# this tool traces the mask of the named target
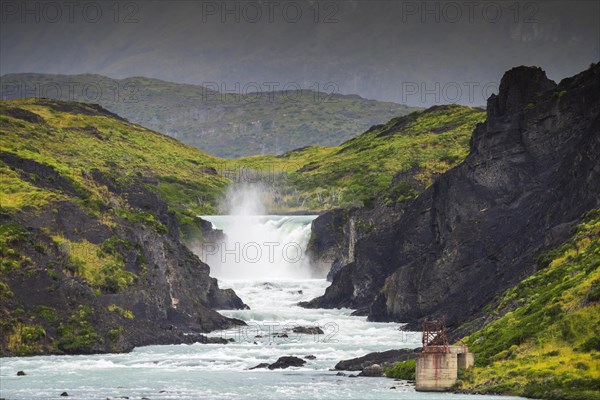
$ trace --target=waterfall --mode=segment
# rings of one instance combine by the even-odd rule
[[[305,251],[311,234],[311,222],[317,216],[311,215],[292,216],[278,215],[266,215],[261,186],[232,186],[227,195],[223,206],[227,215],[200,216],[213,224],[213,228],[224,231],[224,241],[204,243],[196,252],[201,259],[211,267],[211,275],[221,279],[241,279],[264,280],[281,278],[323,278],[313,271]]]

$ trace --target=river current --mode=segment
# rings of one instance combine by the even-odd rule
[[[370,352],[420,346],[420,333],[400,331],[401,324],[368,322],[365,317],[351,316],[351,309],[306,309],[296,306],[298,302],[311,299],[323,293],[329,284],[323,277],[315,277],[305,260],[300,259],[294,252],[297,244],[304,251],[310,234],[310,226],[313,216],[262,216],[245,219],[234,216],[205,217],[217,228],[223,229],[228,238],[225,259],[212,248],[199,256],[208,262],[221,287],[232,288],[251,309],[221,311],[224,315],[245,320],[248,327],[210,333],[235,341],[227,344],[202,344],[140,347],[126,354],[18,357],[0,359],[0,397],[7,399],[58,399],[63,391],[72,399],[105,399],[109,398],[150,399],[427,399],[469,400],[495,397],[416,392],[411,384],[386,378],[351,377],[358,372],[347,372],[342,376],[332,369],[338,361],[364,355]],[[307,360],[303,367],[278,370],[248,369],[260,363],[272,363],[282,356],[295,356]],[[291,329],[297,326],[322,328],[323,334],[295,334]],[[254,243],[234,263],[236,242],[240,253],[249,240]],[[18,370],[26,371],[27,376],[15,376]],[[288,254],[279,253],[288,243]]]

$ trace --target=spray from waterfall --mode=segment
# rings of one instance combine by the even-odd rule
[[[254,280],[314,278],[320,278],[311,267],[311,263],[305,253],[311,232],[311,222],[316,216],[306,215],[300,216],[266,215],[265,202],[269,199],[261,185],[233,185],[229,190],[220,208],[223,215],[202,217],[212,223],[215,228],[223,231],[224,237],[222,241],[205,243],[198,252],[201,259],[211,266],[211,275],[221,279],[245,279]]]
[[[230,186],[224,199],[219,206],[219,210],[226,215],[237,215],[245,217],[250,216],[264,215],[266,212],[266,205],[270,196],[267,188],[261,184],[239,184]]]

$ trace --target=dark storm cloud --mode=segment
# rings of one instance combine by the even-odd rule
[[[356,93],[366,97],[424,106],[440,103],[484,104],[486,97],[495,90],[502,72],[515,65],[538,65],[544,68],[552,79],[561,79],[576,73],[600,58],[600,7],[598,1],[361,1],[330,2],[326,1],[199,2],[185,1],[103,1],[41,2],[3,1],[2,6],[0,64],[2,74],[17,72],[96,73],[113,77],[148,76],[172,81],[210,85],[233,91],[301,86],[320,90]]]

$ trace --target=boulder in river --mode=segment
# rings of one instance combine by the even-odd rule
[[[292,356],[283,356],[278,359],[275,363],[269,365],[268,367],[270,370],[277,369],[284,369],[290,367],[300,367],[304,365],[306,361],[300,358]]]
[[[378,377],[383,376],[383,368],[378,364],[374,364],[369,366],[365,367],[359,375],[359,376],[374,377]]]
[[[269,367],[269,363],[259,363],[259,364],[253,367],[249,368],[249,370],[253,370],[258,369],[267,368]]]
[[[396,363],[400,361],[405,361],[411,359],[416,359],[422,348],[418,348],[416,349],[407,349],[389,350],[382,352],[373,352],[361,357],[340,361],[335,366],[336,370],[360,371],[373,364],[378,364],[383,367],[391,367]]]
[[[312,327],[295,326],[292,330],[294,333],[305,334],[324,334],[323,330],[319,327],[318,326]]]

